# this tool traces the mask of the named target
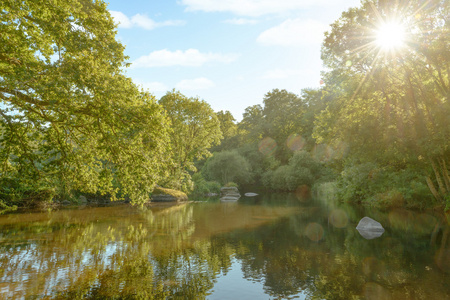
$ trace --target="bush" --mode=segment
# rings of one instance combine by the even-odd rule
[[[0,181],[0,208],[8,210],[14,209],[18,206],[26,206],[31,207],[38,206],[43,203],[50,203],[56,194],[54,189],[36,184],[29,183],[23,182],[18,179],[6,178],[2,178]]]
[[[221,184],[225,184],[228,182],[236,181],[244,184],[250,182],[252,175],[250,165],[248,161],[241,155],[237,151],[233,150],[234,151],[223,151],[218,153],[214,153],[214,155],[208,159],[202,171],[207,179],[220,182]]]
[[[329,175],[324,165],[313,158],[311,156],[307,151],[299,151],[294,153],[288,164],[279,167],[273,171],[269,170],[263,174],[262,179],[263,184],[273,190],[288,191],[295,191],[298,187],[306,185],[311,187],[314,183],[320,179],[325,175]]]
[[[201,173],[202,172],[200,172],[193,174],[192,179],[194,183],[194,189],[192,193],[192,194],[197,195],[203,195],[212,194],[212,193],[216,194],[220,193],[220,189],[221,187],[220,183],[219,183],[215,181],[206,181]]]
[[[234,182],[229,182],[224,185],[226,187],[238,187],[238,184]]]
[[[427,205],[434,202],[433,198],[426,184],[423,175],[412,169],[407,169],[399,170],[389,167],[383,168],[373,163],[364,163],[360,164],[350,164],[345,166],[338,181],[338,197],[341,201],[350,202],[365,202],[372,205],[386,208],[404,206],[414,208],[423,209]]]
[[[215,181],[206,181],[206,186],[208,189],[208,193],[211,194],[220,194],[221,184]]]
[[[372,192],[373,186],[370,184],[377,180],[380,174],[380,169],[376,164],[372,163],[366,163],[362,164],[345,166],[338,181],[338,198],[345,202],[360,202],[365,199],[369,195],[375,194]]]

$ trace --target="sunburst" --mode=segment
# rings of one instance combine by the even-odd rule
[[[392,51],[397,50],[404,46],[405,40],[405,29],[404,25],[399,22],[395,21],[389,22],[384,22],[377,28],[376,33],[376,38],[375,43],[383,50]]]

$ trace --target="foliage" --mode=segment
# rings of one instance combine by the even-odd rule
[[[293,134],[298,134],[303,132],[303,127],[304,127],[302,115],[304,115],[305,105],[301,98],[296,95],[285,90],[274,89],[266,94],[263,100],[264,105],[263,114],[264,120],[262,125],[263,137],[272,137],[277,143],[276,156],[282,163],[286,163],[290,157],[292,152],[288,145],[288,137]]]
[[[450,191],[450,179],[448,171],[450,152],[450,82],[449,78],[450,64],[450,44],[448,39],[450,32],[448,20],[450,5],[448,1],[438,0],[428,1],[425,6],[422,0],[393,2],[386,1],[363,1],[360,7],[347,10],[331,27],[331,31],[327,33],[322,50],[322,58],[326,67],[331,70],[324,75],[326,85],[323,89],[323,93],[334,98],[316,121],[314,137],[329,144],[344,142],[349,145],[351,156],[362,161],[375,163],[384,169],[390,167],[393,174],[408,170],[420,170],[422,175],[420,179],[422,185],[426,183],[436,199],[442,201]],[[407,30],[407,38],[404,47],[387,52],[376,46],[374,39],[378,26],[391,20],[401,22]]]
[[[201,172],[196,172],[192,177],[192,179],[194,183],[194,189],[192,193],[195,195],[219,194],[221,186],[219,182],[213,181],[206,181],[203,176]]]
[[[127,66],[124,46],[115,39],[115,25],[103,1],[73,0],[55,3],[51,1],[14,1],[6,0],[0,6],[0,101],[0,162],[2,178],[20,181],[20,185],[54,188],[58,194],[69,194],[74,190],[90,193],[108,193],[114,200],[119,190],[130,198],[133,203],[141,203],[146,200],[155,183],[164,175],[163,165],[169,164],[167,126],[162,109],[151,95],[139,91],[129,78],[123,76],[123,68]]]
[[[44,187],[37,184],[27,184],[21,183],[16,179],[0,178],[0,208],[5,209],[12,208],[20,205],[24,205],[30,207],[36,206],[41,202],[50,202],[55,194],[55,190],[49,187]]]
[[[232,114],[228,111],[220,111],[216,113],[216,114],[220,124],[220,129],[222,133],[223,137],[220,144],[213,147],[211,149],[212,152],[218,152],[224,150],[230,150],[236,148],[238,145],[238,127],[235,119]]]
[[[216,115],[208,103],[197,98],[188,98],[177,91],[173,90],[162,97],[159,101],[166,111],[174,132],[170,137],[170,142],[172,149],[172,159],[174,163],[170,168],[168,179],[162,182],[163,185],[182,190],[186,192],[192,190],[193,186],[189,172],[196,172],[194,160],[200,160],[209,157],[211,154],[208,149],[215,144],[218,144],[222,135],[220,129],[220,124]]]
[[[373,163],[355,163],[346,165],[338,181],[338,198],[346,202],[352,202],[356,203],[365,202],[375,206],[389,208],[387,207],[403,206],[422,209],[427,203],[429,205],[434,203],[432,196],[422,178],[424,176],[415,170],[409,169],[398,171],[388,167],[382,167]]]
[[[307,186],[311,186],[322,177],[326,175],[326,170],[324,165],[313,158],[311,156],[307,151],[296,151],[287,165],[283,165],[272,171],[272,170],[267,171],[263,176],[263,182],[266,187],[276,190],[294,191],[301,186],[305,185]]]
[[[231,181],[236,181],[242,184],[249,183],[252,177],[251,168],[249,163],[246,158],[241,155],[235,150],[231,151],[224,151],[216,153],[210,158],[207,161],[204,167],[204,174],[208,179],[220,182],[221,184],[225,184]]]
[[[262,132],[261,128],[263,121],[263,109],[260,104],[256,105],[250,106],[246,108],[243,114],[243,119],[239,122],[238,127],[239,133],[242,139],[241,144],[246,144],[255,143],[259,141],[262,136]]]
[[[239,185],[237,183],[233,182],[228,182],[223,186],[228,187],[239,187]]]

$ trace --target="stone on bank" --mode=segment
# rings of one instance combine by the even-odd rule
[[[151,197],[151,201],[154,202],[181,202],[188,201],[188,196],[183,192],[177,190],[160,187],[156,187],[153,191]]]
[[[237,187],[222,187],[220,191],[221,191],[221,196],[220,200],[223,201],[237,201],[241,196]]]

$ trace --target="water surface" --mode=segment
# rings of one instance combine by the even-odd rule
[[[445,218],[437,215],[400,210],[383,212],[344,205],[332,204],[290,195],[271,195],[243,198],[236,203],[222,203],[217,200],[173,206],[166,205],[140,209],[125,205],[69,209],[50,212],[22,212],[0,216],[0,299],[7,299],[436,299],[450,299],[450,230]],[[386,232],[379,238],[368,240],[361,236],[355,228],[359,220],[366,214],[384,225]]]

